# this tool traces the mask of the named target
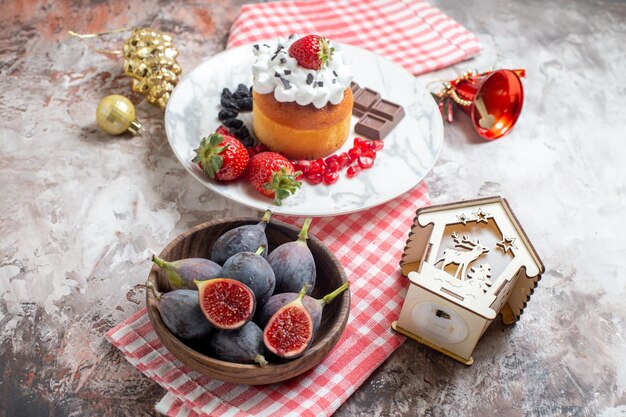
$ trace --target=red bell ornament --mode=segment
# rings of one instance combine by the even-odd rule
[[[495,140],[509,133],[518,119],[522,109],[524,97],[523,86],[520,78],[525,77],[525,69],[511,70],[503,69],[477,74],[468,71],[461,77],[444,84],[444,88],[438,93],[433,93],[434,97],[438,102],[445,119],[449,122],[453,121],[452,112],[452,103],[454,103],[470,116],[473,125],[477,133],[486,140]]]

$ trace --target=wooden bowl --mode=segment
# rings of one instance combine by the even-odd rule
[[[270,363],[264,367],[250,364],[241,364],[223,361],[208,356],[206,343],[198,343],[181,340],[171,333],[162,320],[159,313],[157,300],[151,291],[147,291],[147,311],[153,325],[162,342],[170,352],[191,369],[213,378],[238,384],[259,385],[275,383],[289,379],[305,372],[313,367],[323,359],[337,343],[345,327],[349,316],[350,294],[349,288],[324,308],[322,320],[319,330],[311,346],[301,357],[292,360],[268,359]],[[176,238],[164,248],[159,257],[169,261],[193,257],[209,258],[213,243],[226,231],[242,225],[259,223],[259,219],[249,218],[226,218],[205,223],[188,230]],[[347,281],[343,267],[334,255],[317,239],[309,234],[308,245],[315,259],[317,274],[316,282],[312,296],[319,299]],[[273,220],[267,225],[266,232],[270,251],[280,245],[297,239],[299,229],[278,221]],[[157,266],[152,266],[148,279],[161,292],[170,290],[165,274]]]

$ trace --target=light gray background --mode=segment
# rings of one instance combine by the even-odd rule
[[[103,30],[116,27],[146,25],[170,28],[181,51],[181,65],[188,70],[223,47],[237,6],[224,0],[185,5],[153,0],[146,3],[127,2],[42,5],[31,1],[0,3],[0,181],[2,192],[0,208],[0,416],[89,415],[154,415],[153,405],[164,391],[132,368],[104,338],[102,333],[143,306],[143,284],[150,266],[145,260],[150,247],[159,249],[180,232],[203,221],[231,215],[255,214],[209,192],[181,167],[166,142],[161,112],[131,94],[149,133],[132,139],[107,137],[94,126],[94,112],[100,97],[116,92],[129,95],[127,78],[120,74],[120,62],[98,56],[64,35],[67,29]],[[498,194],[508,199],[548,268],[519,324],[506,328],[495,321],[474,352],[475,363],[470,369],[409,340],[339,409],[337,416],[603,415],[626,416],[625,270],[626,160],[625,83],[626,3],[603,1],[438,1],[434,3],[478,36],[484,49],[477,59],[420,79],[450,78],[468,69],[526,67],[526,101],[521,119],[509,137],[488,144],[475,137],[464,115],[446,127],[444,150],[427,180],[434,203]]]

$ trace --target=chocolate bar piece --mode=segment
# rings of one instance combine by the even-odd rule
[[[381,98],[380,94],[377,92],[368,88],[362,88],[356,95],[354,99],[353,113],[359,116],[367,112],[373,104]]]
[[[371,113],[366,113],[358,122],[354,127],[355,132],[369,139],[377,140],[381,140],[394,128],[396,124],[388,120],[375,115]]]
[[[388,120],[394,124],[394,127],[405,115],[403,107],[395,103],[393,103],[384,99],[381,99],[372,105],[369,112],[376,115]]]
[[[350,87],[352,91],[353,96],[357,95],[356,94],[360,89],[360,88],[359,84],[353,81],[352,83],[351,81]]]

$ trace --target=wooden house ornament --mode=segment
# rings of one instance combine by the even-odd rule
[[[511,324],[518,320],[545,268],[506,200],[500,197],[487,198],[428,207],[418,210],[400,264],[403,275],[407,276],[410,283],[399,318],[391,324],[393,329],[449,356],[467,365],[473,364],[472,354],[479,339],[499,312],[505,324]]]

